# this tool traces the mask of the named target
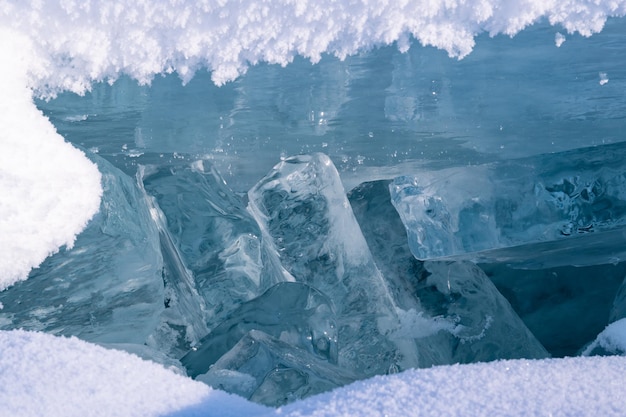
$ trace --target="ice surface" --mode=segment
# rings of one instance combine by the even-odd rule
[[[291,345],[318,356],[322,359],[333,363],[337,363],[337,326],[333,304],[325,295],[305,284],[292,282],[284,282],[275,285],[260,296],[243,304],[235,310],[203,339],[199,347],[195,348],[181,359],[188,370],[188,374],[193,377],[205,372],[222,356],[250,331],[255,330],[261,331]]]
[[[124,352],[108,350],[79,340],[23,331],[1,331],[0,337],[0,401],[3,405],[0,415],[30,417],[160,416],[182,417],[201,416],[321,416],[348,417],[356,415],[387,415],[391,417],[411,415],[484,416],[492,415],[521,416],[564,415],[584,415],[621,416],[626,406],[621,381],[626,370],[626,359],[618,356],[540,360],[519,360],[456,366],[446,366],[405,372],[359,382],[273,410],[211,388],[176,374]]]
[[[135,181],[98,156],[92,156],[102,175],[103,195],[99,211],[76,240],[72,249],[63,250],[45,260],[43,264],[31,272],[28,280],[18,282],[0,294],[0,329],[22,328],[66,335],[73,335],[89,341],[107,343],[132,343],[143,344],[153,329],[163,308],[163,284],[162,271],[163,263],[159,245],[159,237],[148,208]]]
[[[626,256],[620,248],[624,238],[624,230],[626,202],[626,179],[623,174],[624,147],[620,145],[606,146],[490,164],[420,173],[416,175],[396,177],[390,187],[392,201],[407,228],[411,250],[418,259],[431,259],[455,257],[485,262],[507,260],[515,256],[513,250],[499,252],[494,249],[515,247],[533,243],[544,243],[540,252],[545,252],[549,247],[551,259],[541,259],[550,266],[615,263]],[[533,261],[532,246],[519,249],[520,263]],[[571,237],[589,235],[589,239]]]

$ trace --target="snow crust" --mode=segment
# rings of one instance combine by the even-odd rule
[[[125,352],[106,349],[74,338],[58,337],[46,334],[17,330],[0,332],[0,416],[38,417],[44,415],[51,417],[132,416],[268,416],[294,417],[299,416],[436,416],[572,416],[587,415],[622,416],[626,407],[626,398],[623,394],[623,376],[626,371],[626,358],[617,356],[607,357],[585,357],[539,360],[519,360],[436,367],[369,379],[276,409],[267,408],[209,387]]]
[[[247,67],[262,62],[286,65],[298,54],[316,63],[325,53],[342,57],[378,46],[394,43],[403,51],[409,48],[412,40],[446,50],[451,57],[462,58],[473,50],[475,36],[481,33],[513,35],[543,18],[569,32],[588,36],[601,30],[607,18],[626,14],[626,0],[587,1],[503,0],[394,1],[362,0],[272,0],[261,2],[249,0],[173,0],[157,2],[141,0],[135,2],[100,0],[7,0],[0,3],[0,52],[4,64],[0,70],[0,147],[0,243],[3,250],[0,259],[0,290],[26,277],[31,269],[64,245],[71,246],[74,239],[97,210],[100,194],[99,177],[92,163],[61,140],[50,124],[33,105],[32,96],[51,97],[61,91],[84,93],[94,81],[113,81],[125,73],[141,83],[148,83],[158,74],[177,72],[185,83],[201,68],[210,69],[214,83],[223,84],[246,72]],[[607,77],[601,77],[600,84],[606,83]]]
[[[205,67],[212,71],[214,81],[219,84],[234,79],[252,65],[262,61],[285,65],[298,54],[317,62],[326,53],[344,57],[364,49],[395,42],[402,51],[408,49],[411,37],[422,43],[446,50],[450,56],[460,58],[472,52],[475,36],[481,33],[514,35],[540,19],[548,19],[551,24],[561,26],[569,33],[578,32],[586,37],[601,30],[608,16],[620,16],[626,14],[626,2],[574,0],[558,1],[532,0],[431,1],[323,0],[275,0],[260,2],[249,0],[232,1],[218,0],[174,0],[155,2],[144,0],[133,2],[99,0],[31,1],[7,0],[0,7],[0,26],[14,29],[31,40],[38,63],[29,69],[30,84],[38,90],[58,90],[85,91],[93,80],[116,79],[122,72],[147,83],[156,73],[177,71],[184,80],[189,80],[197,69]]]

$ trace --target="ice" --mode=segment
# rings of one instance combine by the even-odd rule
[[[362,375],[384,374],[396,368],[404,369],[417,365],[419,361],[415,347],[409,340],[391,342],[385,335],[398,326],[394,303],[381,275],[374,263],[365,240],[355,219],[335,167],[325,154],[317,154],[287,158],[279,164],[249,192],[249,209],[254,214],[267,238],[271,239],[283,265],[297,281],[313,286],[331,299],[336,308],[339,339],[339,365]]]
[[[543,358],[549,355],[516,314],[509,303],[499,292],[482,270],[469,262],[431,261],[423,263],[415,259],[410,251],[405,227],[390,201],[389,185],[391,180],[363,183],[349,193],[350,202],[373,254],[375,262],[382,272],[398,305],[408,312],[402,314],[404,323],[400,330],[409,333],[420,330],[410,325],[412,320],[428,317],[437,317],[434,334],[422,346],[422,350],[429,346],[433,351],[433,356],[438,355],[438,364],[459,362],[463,363],[515,358]]]
[[[49,332],[54,334],[73,335],[92,342],[111,343],[143,344],[157,323],[159,314],[163,311],[163,284],[162,271],[163,263],[159,245],[159,238],[148,208],[135,181],[98,156],[91,155],[101,173],[103,193],[100,210],[78,237],[73,247],[62,251],[48,258],[42,265],[31,272],[29,279],[17,283],[5,291],[0,292],[0,299],[3,307],[0,311],[0,329],[12,329],[19,328]]]
[[[296,280],[331,298],[337,312],[337,364],[323,360],[314,377],[295,366],[287,372],[269,370],[254,399],[271,403],[282,388],[296,398],[312,392],[303,375],[335,384],[331,370],[355,369],[356,378],[421,366],[493,356],[489,331],[505,332],[487,318],[504,305],[472,260],[481,264],[541,341],[560,354],[574,354],[609,322],[616,326],[624,310],[617,274],[624,269],[620,160],[623,156],[624,72],[625,1],[512,2],[451,0],[444,2],[300,1],[282,0],[226,2],[185,0],[164,2],[7,0],[0,7],[0,207],[0,310],[3,326],[23,321],[25,326],[63,334],[71,328],[97,339],[133,339],[105,342],[171,365],[232,313],[281,281]],[[285,414],[405,415],[426,409],[435,414],[624,414],[618,383],[624,370],[619,358],[482,364],[382,377],[277,412],[221,395],[179,401],[178,391],[146,367],[78,341],[12,332],[0,342],[0,401],[11,415],[126,415]],[[246,193],[281,157],[326,152],[339,170],[316,170],[312,196],[338,195],[365,181],[458,172],[468,180],[456,195],[444,189],[437,195],[472,200],[470,192],[493,188],[492,202],[503,195],[518,207],[503,205],[513,227],[486,218],[482,199],[460,214],[460,251],[450,260],[409,261],[411,250],[388,251],[384,243],[372,257],[370,236],[364,240],[344,198],[326,214],[303,220],[298,205],[279,210],[284,236],[300,239],[280,242],[260,210],[245,214]],[[108,263],[94,249],[85,269],[58,264],[96,231],[86,226],[101,205],[101,179],[93,163],[63,140],[101,155],[132,179],[139,167],[193,182],[181,195],[198,194],[193,172],[217,167],[226,179],[224,214],[251,226],[243,231],[228,228],[211,249],[218,278],[235,282],[225,294],[201,281],[211,275],[185,254],[185,238],[205,239],[201,233],[182,236],[175,228],[177,211],[142,187],[129,194],[152,225],[145,229],[140,220],[119,224],[122,243],[149,233],[155,256],[146,255],[149,267],[138,272],[130,250]],[[100,335],[94,326],[46,320],[62,309],[69,317],[104,319],[120,309],[98,310],[107,285],[129,287],[152,268],[158,271],[159,297],[139,291],[123,295],[149,299],[126,309],[127,328]],[[263,340],[267,352],[287,352],[313,364],[319,358],[293,339],[293,330],[277,336],[251,330],[243,340]],[[78,290],[87,305],[71,311],[72,284],[96,278],[94,291]],[[224,369],[235,387],[255,387],[252,376]],[[44,288],[36,278],[58,266],[63,276]],[[37,308],[18,308],[27,298],[44,300]],[[124,265],[104,278],[102,267]],[[47,289],[69,284],[60,297]],[[306,226],[317,226],[318,237],[306,235]],[[564,334],[574,327],[572,342],[567,346]],[[540,178],[544,187],[522,189]],[[200,215],[193,202],[184,212]],[[510,187],[499,188],[505,175],[509,175]],[[198,387],[175,379],[176,387]],[[596,180],[604,185],[597,199]],[[555,202],[571,210],[549,208]],[[349,282],[349,291],[334,291]],[[156,378],[168,388],[151,385]],[[529,218],[516,218],[522,208]],[[235,354],[237,343],[223,355]]]
[[[535,270],[519,269],[502,264],[480,264],[481,267],[508,301],[533,334],[554,357],[575,356],[611,322],[610,318],[612,305],[626,274],[626,263],[579,267],[568,266]]]
[[[499,292],[482,270],[472,263],[465,261],[428,261],[424,263],[426,291],[433,292],[436,288],[438,302],[431,307],[442,309],[447,317],[457,318],[457,327],[452,331],[459,341],[453,356],[454,362],[469,363],[502,359],[529,358],[547,358],[549,354],[516,314],[509,303]]]
[[[243,304],[235,310],[203,339],[199,347],[195,348],[181,359],[190,376],[194,377],[205,372],[250,331],[255,330],[261,331],[331,363],[337,363],[337,326],[333,305],[327,297],[315,289],[305,284],[292,282],[284,282],[275,285],[260,296]]]
[[[452,257],[483,262],[498,261],[517,262],[527,267],[616,263],[626,257],[619,243],[624,240],[626,199],[625,178],[622,171],[624,147],[620,145],[607,145],[592,148],[497,163],[427,172],[395,178],[390,187],[392,201],[407,228],[412,253],[419,259],[434,259]]]
[[[277,406],[346,385],[356,380],[358,376],[327,361],[312,353],[257,330],[252,330],[241,338],[239,342],[210,368],[206,374],[200,375],[197,379],[217,388],[240,395],[255,402],[272,406]]]
[[[192,333],[184,336],[190,345],[195,343],[240,305],[262,293],[274,284],[286,279],[274,255],[265,249],[258,226],[246,210],[241,198],[233,193],[208,161],[198,161],[191,164],[185,162],[168,164],[159,168],[145,167],[143,171],[143,185],[148,195],[154,198],[155,210],[163,212],[161,236],[166,260],[166,282],[173,292],[172,302],[179,305],[183,302],[189,305],[179,315],[183,321],[195,304],[203,306],[194,313],[189,325],[197,327]],[[194,293],[200,294],[201,300],[194,300]],[[186,282],[186,288],[180,288],[182,282]]]

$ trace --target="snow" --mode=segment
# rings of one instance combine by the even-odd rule
[[[582,355],[585,356],[590,355],[594,349],[599,348],[604,349],[606,352],[622,354],[626,352],[626,319],[621,319],[610,324],[598,335],[596,339],[592,342],[583,350]]]
[[[126,352],[111,350],[76,339],[17,330],[0,332],[0,416],[38,417],[44,415],[49,417],[132,416],[172,416],[180,417],[203,416],[282,416],[407,416],[574,416],[587,415],[622,416],[626,407],[622,377],[626,371],[626,358],[617,356],[607,357],[586,357],[540,360],[518,360],[437,367],[372,378],[275,409],[268,408],[211,388]]]

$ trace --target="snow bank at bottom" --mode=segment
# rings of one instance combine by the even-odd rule
[[[269,409],[211,388],[166,370],[160,366],[124,352],[109,350],[79,340],[17,330],[0,333],[0,416],[163,416],[179,417],[198,416],[425,416],[562,416],[585,415],[622,416],[626,409],[626,399],[623,381],[626,370],[626,358],[618,356],[543,360],[521,360],[439,367],[409,371],[400,374],[374,378],[291,404],[277,410]]]

